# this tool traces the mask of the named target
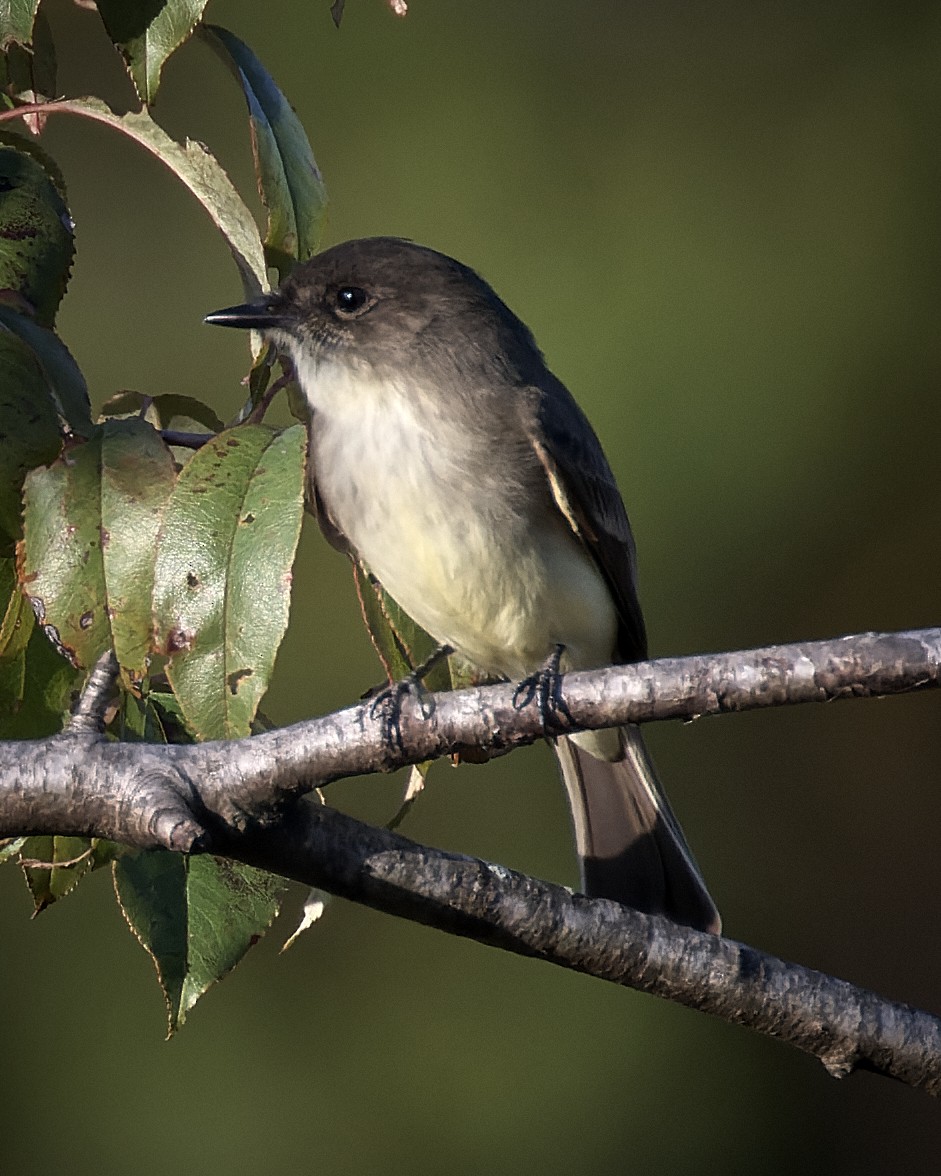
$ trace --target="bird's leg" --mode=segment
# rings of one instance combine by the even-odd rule
[[[425,689],[422,683],[427,674],[442,660],[455,652],[449,645],[439,645],[420,664],[399,680],[388,683],[368,693],[366,697],[370,698],[370,718],[381,720],[385,742],[401,746],[401,735],[399,727],[399,717],[403,699],[410,694],[416,693],[424,718],[430,717],[431,710],[425,706]]]
[[[522,709],[536,700],[546,735],[551,735],[557,730],[564,730],[573,723],[572,717],[561,696],[560,687],[561,678],[560,663],[565,647],[561,644],[556,644],[549,656],[540,668],[517,684],[513,697],[514,709]]]

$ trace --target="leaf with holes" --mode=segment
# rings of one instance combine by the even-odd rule
[[[18,545],[18,569],[21,582],[47,635],[75,665],[89,668],[106,649],[113,648],[123,672],[133,682],[143,675],[152,642],[151,604],[156,540],[161,514],[176,480],[172,458],[156,432],[140,419],[107,421],[93,439],[81,445],[69,445],[51,466],[31,471],[24,486],[24,537]]]
[[[220,434],[200,449],[183,469],[165,512],[159,541],[154,598],[154,614],[160,652],[168,655],[167,675],[190,729],[201,739],[248,736],[253,718],[267,686],[288,619],[292,567],[303,511],[303,487],[306,432],[300,424],[281,432],[264,425],[242,425]]]

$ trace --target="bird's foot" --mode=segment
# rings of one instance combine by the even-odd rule
[[[420,706],[422,717],[427,720],[433,712],[430,697],[423,684],[423,680],[435,665],[454,651],[450,646],[440,645],[426,659],[401,679],[386,684],[367,693],[366,697],[370,703],[369,712],[370,718],[381,721],[384,742],[401,750],[402,743],[400,721],[402,704],[406,697],[414,696]]]
[[[513,694],[513,709],[521,710],[535,701],[541,717],[544,733],[549,736],[563,732],[573,724],[572,717],[561,696],[560,685],[561,681],[560,662],[565,646],[558,643],[543,665],[533,673],[519,682]]]

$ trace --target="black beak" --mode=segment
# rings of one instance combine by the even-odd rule
[[[277,295],[268,294],[251,302],[219,310],[211,313],[204,318],[204,323],[242,329],[253,329],[262,331],[288,325],[288,316],[284,314],[280,307],[280,301]]]

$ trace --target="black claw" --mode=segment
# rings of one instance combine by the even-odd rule
[[[518,683],[513,696],[514,709],[521,710],[535,701],[539,710],[544,732],[547,736],[563,733],[574,725],[574,720],[561,695],[561,683],[560,662],[565,646],[557,644],[541,668]]]
[[[432,712],[428,694],[423,685],[423,680],[434,666],[443,658],[449,656],[454,651],[450,646],[442,645],[401,680],[389,683],[370,693],[370,718],[381,722],[383,742],[392,747],[402,751],[400,717],[403,700],[410,695],[414,695],[421,709],[423,718],[429,718]]]

